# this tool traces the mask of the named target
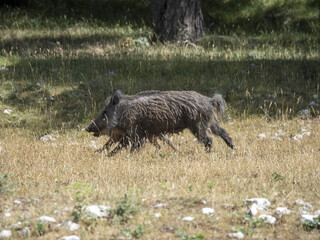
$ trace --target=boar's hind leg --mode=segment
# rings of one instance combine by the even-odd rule
[[[230,148],[234,149],[235,147],[233,143],[232,139],[226,131],[217,124],[215,124],[211,126],[210,129],[212,132],[214,134],[221,137]]]
[[[120,141],[119,143],[111,152],[106,155],[109,157],[114,156],[116,154],[124,147],[126,148],[129,144],[129,140],[125,137],[123,137]]]
[[[205,146],[207,152],[210,152],[212,144],[212,138],[208,136],[206,131],[207,127],[206,127],[201,124],[203,126],[200,126],[197,124],[189,128],[193,134],[197,137],[199,141],[203,142]]]

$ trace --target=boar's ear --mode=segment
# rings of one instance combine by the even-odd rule
[[[119,96],[116,94],[112,97],[111,102],[112,102],[112,106],[113,104],[114,106],[118,104],[120,100]]]

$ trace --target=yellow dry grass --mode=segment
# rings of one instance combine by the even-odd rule
[[[142,224],[147,230],[141,239],[178,239],[177,231],[183,231],[189,234],[204,234],[206,239],[225,239],[227,234],[233,231],[230,227],[243,227],[247,239],[319,239],[319,230],[307,232],[302,229],[295,199],[302,199],[313,204],[315,210],[320,209],[320,176],[319,155],[320,123],[319,118],[269,122],[262,118],[252,118],[244,120],[237,119],[223,125],[233,138],[237,148],[236,152],[229,149],[222,140],[214,137],[213,153],[207,154],[201,144],[193,141],[194,137],[187,131],[179,135],[173,135],[173,142],[180,152],[174,152],[168,146],[161,144],[162,148],[158,151],[152,144],[147,144],[141,151],[131,154],[126,150],[109,159],[102,154],[93,154],[94,149],[90,147],[92,140],[100,148],[108,138],[96,139],[83,131],[56,132],[57,141],[40,142],[39,136],[35,136],[26,130],[14,129],[0,129],[0,167],[2,173],[11,173],[11,181],[17,182],[11,195],[0,195],[0,211],[5,212],[8,206],[12,214],[11,218],[0,218],[2,229],[19,220],[19,216],[24,212],[30,212],[31,216],[30,220],[33,233],[32,239],[53,239],[65,235],[73,235],[63,230],[48,230],[44,236],[39,236],[36,230],[36,219],[42,215],[54,216],[59,221],[71,219],[71,211],[59,215],[55,210],[61,211],[66,207],[73,208],[76,204],[69,186],[76,182],[88,183],[93,187],[93,193],[88,196],[90,204],[105,204],[114,207],[117,203],[117,199],[127,193],[141,207],[141,211],[126,224],[117,224],[110,221],[101,221],[89,226],[82,223],[77,235],[84,239],[116,239],[121,236],[121,229]],[[244,204],[244,200],[252,197],[264,197],[272,201],[268,213],[274,215],[275,207],[286,206],[296,212],[277,221],[275,225],[264,224],[255,228],[242,219],[249,207]],[[211,207],[216,210],[212,218],[201,213],[202,207]],[[293,141],[292,136],[310,131],[310,135],[304,134],[300,141]],[[178,218],[192,216],[196,219],[189,223]],[[158,209],[154,208],[155,203],[166,203],[167,207]],[[23,202],[20,207],[13,202],[16,198]],[[153,216],[158,211],[163,215],[160,219]],[[256,136],[265,132],[266,138],[260,139]],[[41,199],[39,203],[29,200],[33,198]],[[200,200],[206,200],[207,206],[203,205]],[[271,139],[276,135],[282,139]]]

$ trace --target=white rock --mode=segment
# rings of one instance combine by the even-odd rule
[[[154,217],[159,218],[163,215],[160,213],[156,213],[155,212]]]
[[[257,209],[260,210],[266,210],[264,211],[268,210],[268,208],[271,204],[269,200],[265,198],[250,198],[252,199],[247,199],[246,202],[249,203],[256,203],[257,205]]]
[[[199,201],[204,205],[207,205],[207,202],[204,200]]]
[[[294,212],[290,210],[286,207],[277,207],[275,213],[277,215],[280,217],[282,217],[284,215],[288,215]]]
[[[247,214],[251,216],[255,216],[258,212],[258,208],[256,203],[253,203],[249,210]]]
[[[37,87],[41,87],[41,86],[40,82],[37,82],[36,85]]]
[[[199,139],[195,138],[194,137],[193,142],[197,142],[198,140]]]
[[[262,140],[266,138],[266,136],[267,138],[266,133],[260,133],[262,134],[258,134],[257,138],[259,139],[257,140]]]
[[[0,233],[0,239],[10,238],[12,236],[12,232],[9,230],[2,230]]]
[[[52,135],[48,134],[49,135],[45,135],[41,137],[40,136],[40,141],[44,142],[51,141],[56,141],[56,137]]]
[[[21,204],[21,201],[18,200],[14,200],[14,204],[19,205]]]
[[[91,142],[90,140],[90,144],[89,147],[92,148],[96,149],[99,147],[96,146],[96,142],[92,140]]]
[[[310,132],[306,131],[307,132],[303,132],[302,135],[310,136],[312,134]]]
[[[261,219],[265,220],[264,221],[268,223],[273,224],[276,222],[276,218],[270,215],[263,214],[261,215],[257,218]]]
[[[302,115],[306,115],[310,114],[310,110],[308,109],[304,109],[300,111],[301,116]]]
[[[39,222],[46,223],[56,223],[56,220],[54,218],[47,216],[42,216],[37,219]]]
[[[308,214],[311,210],[312,212],[313,208],[311,204],[300,199],[296,200],[296,203],[302,206],[303,207],[299,208],[299,212],[303,214]]]
[[[158,208],[166,207],[169,206],[165,203],[159,203],[157,204],[153,207]]]
[[[80,238],[79,237],[75,235],[70,235],[72,236],[65,236],[58,239],[60,240],[80,240]]]
[[[11,109],[5,109],[3,113],[9,115],[14,111]]]
[[[183,221],[193,221],[194,219],[194,217],[189,216],[187,217],[182,218]]]
[[[31,236],[31,231],[29,227],[24,227],[23,229],[18,232],[24,237],[28,237]]]
[[[0,154],[2,150],[2,149],[1,145],[0,148]]]
[[[302,223],[306,222],[315,223],[314,220],[315,219],[319,217],[319,215],[318,215],[305,214],[301,215],[301,221]]]
[[[214,213],[214,209],[210,208],[202,208],[202,213],[207,215],[212,216]]]
[[[31,214],[28,212],[26,212],[22,214],[21,213],[20,218],[25,219],[30,218]]]
[[[108,217],[111,209],[112,208],[108,206],[98,205],[93,205],[86,207],[85,212],[90,215],[94,217],[102,218],[104,217]]]
[[[244,238],[244,234],[242,232],[238,232],[236,233],[231,233],[227,234],[227,237],[231,238],[242,239]]]
[[[10,217],[11,215],[11,213],[4,213],[4,217]]]
[[[142,197],[141,202],[144,202],[148,199],[143,198]]]
[[[75,231],[79,229],[80,227],[79,225],[71,221],[66,221],[62,223],[56,225],[56,228],[62,227],[62,226],[66,228],[64,229],[71,231]]]
[[[17,223],[11,225],[7,228],[14,229],[21,227],[22,223],[21,222],[17,222]]]
[[[307,105],[312,106],[319,106],[319,104],[318,104],[313,101],[312,101]]]

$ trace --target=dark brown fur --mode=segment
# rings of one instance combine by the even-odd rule
[[[221,137],[230,148],[235,148],[231,138],[225,130],[219,126],[219,120],[217,114],[220,113],[224,116],[224,109],[226,105],[221,95],[215,95],[211,98],[202,95],[193,91],[150,91],[142,92],[132,96],[125,95],[116,90],[115,95],[111,96],[105,109],[94,122],[98,129],[105,124],[106,128],[105,133],[111,136],[113,132],[122,132],[118,147],[111,152],[111,155],[115,154],[118,150],[131,144],[131,150],[141,147],[147,138],[150,139],[162,138],[166,133],[177,133],[187,128],[205,145],[207,151],[210,152],[212,142],[212,138],[208,136],[208,130],[214,134]],[[87,130],[96,133],[93,128],[89,126]]]

